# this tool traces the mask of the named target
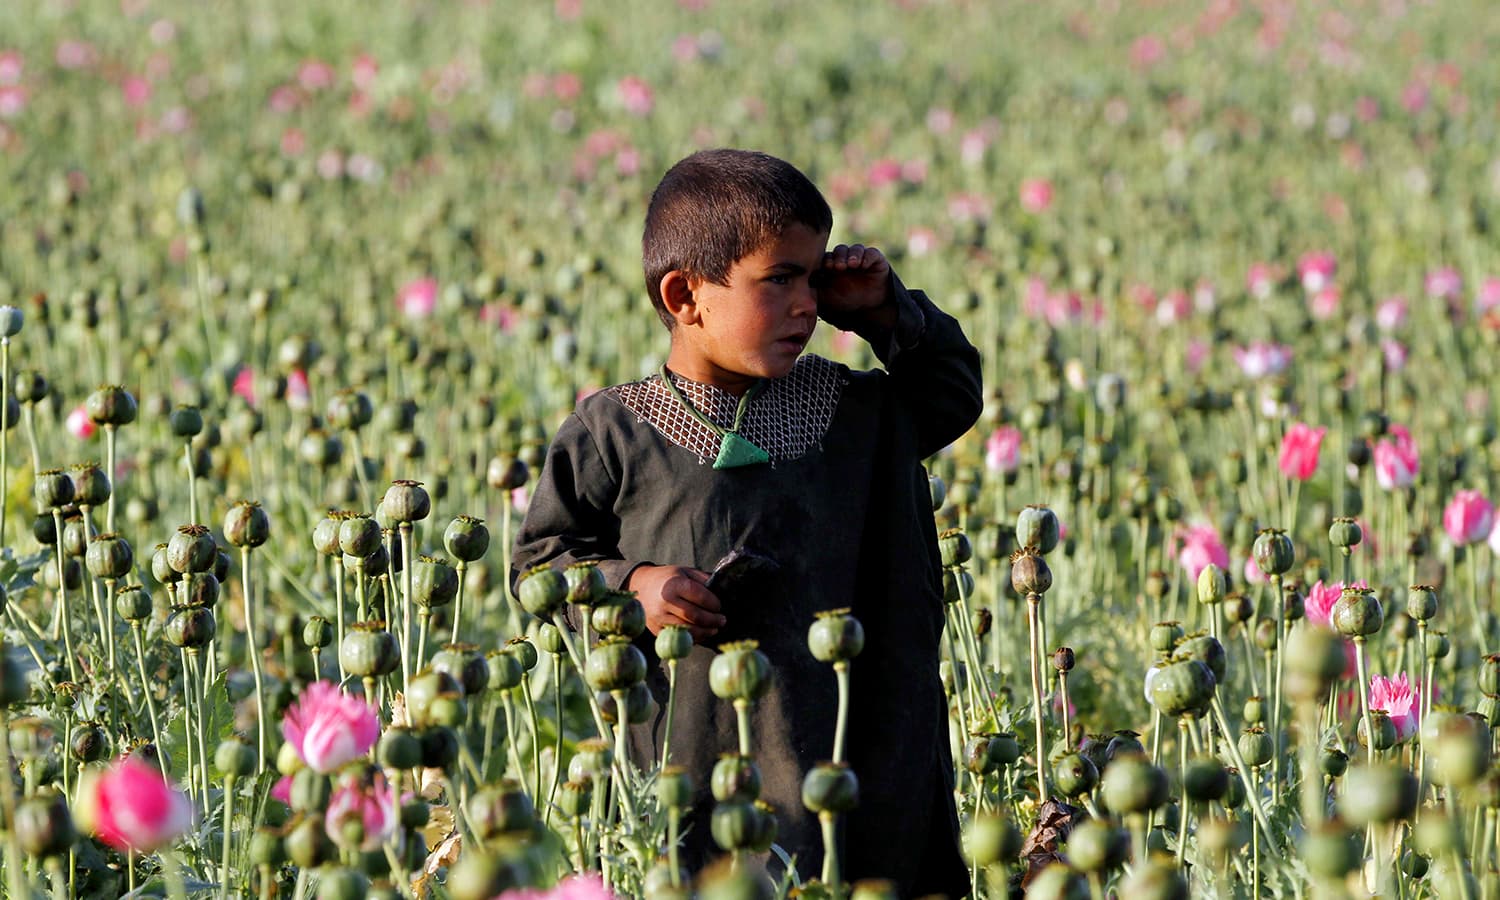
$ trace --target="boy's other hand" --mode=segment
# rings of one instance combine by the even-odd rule
[[[680,566],[641,566],[632,573],[626,588],[635,592],[645,611],[647,626],[652,634],[658,634],[664,626],[674,624],[687,626],[696,643],[715,635],[726,622],[719,599],[706,586],[710,574],[694,568]]]
[[[889,327],[895,322],[895,307],[891,281],[891,267],[881,251],[872,247],[840,244],[825,254],[821,270],[816,274],[819,314],[854,314],[868,318],[872,323]]]

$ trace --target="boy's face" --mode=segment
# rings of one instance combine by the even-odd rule
[[[680,375],[740,393],[758,379],[783,377],[790,371],[813,333],[818,320],[818,293],[815,285],[823,263],[829,235],[795,223],[774,240],[737,261],[729,273],[726,286],[697,280],[691,284],[693,316],[680,316],[673,332],[669,366]]]

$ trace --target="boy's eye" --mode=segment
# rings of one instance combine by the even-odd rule
[[[773,283],[779,285],[784,285],[789,284],[791,276],[784,274],[777,274],[769,276],[768,280]]]

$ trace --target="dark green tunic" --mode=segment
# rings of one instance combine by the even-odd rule
[[[843,821],[845,878],[891,878],[905,895],[968,891],[958,846],[945,701],[937,670],[943,617],[939,560],[928,483],[921,461],[959,437],[977,420],[982,404],[979,358],[955,320],[894,280],[898,306],[895,334],[865,333],[887,369],[859,373],[815,357],[804,357],[791,375],[770,384],[751,404],[745,431],[776,448],[771,464],[715,471],[702,443],[665,407],[648,404],[653,379],[600,392],[582,401],[556,434],[516,543],[513,573],[537,564],[598,560],[611,586],[621,587],[638,564],[683,565],[710,571],[729,551],[746,546],[779,562],[781,570],[742,595],[721,597],[727,622],[714,644],[754,637],[776,670],[776,684],[754,709],[754,753],[763,777],[762,797],[779,812],[779,845],[795,858],[804,878],[817,875],[823,854],[818,819],[802,807],[799,784],[810,767],[832,755],[837,696],[832,667],[814,660],[805,643],[815,612],[848,606],[864,625],[867,646],[853,664],[847,757],[861,784],[860,806]],[[687,840],[690,858],[715,855],[708,833],[709,773],[718,755],[737,750],[734,709],[709,691],[707,671],[717,650],[699,645],[680,665],[671,759],[689,770],[700,795]],[[661,717],[632,729],[635,761],[660,760]],[[732,397],[714,398],[715,388],[678,381],[717,423],[734,408]],[[638,642],[653,664],[648,682],[658,703],[666,701],[666,678],[647,634]]]

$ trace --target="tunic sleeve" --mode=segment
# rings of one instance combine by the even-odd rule
[[[608,471],[592,433],[575,412],[566,419],[554,438],[516,538],[510,579],[513,592],[520,575],[533,566],[546,564],[560,567],[583,561],[597,561],[611,589],[623,589],[633,570],[646,562],[622,559],[619,549],[620,524],[614,509],[619,490],[617,479]]]
[[[983,404],[980,356],[953,317],[939,310],[922,291],[908,290],[892,272],[892,286],[896,307],[895,327],[884,329],[870,326],[867,321],[827,317],[834,326],[851,330],[869,342],[891,378],[898,404],[908,412],[916,429],[918,450],[923,457],[929,456],[956,440],[978,420]]]

